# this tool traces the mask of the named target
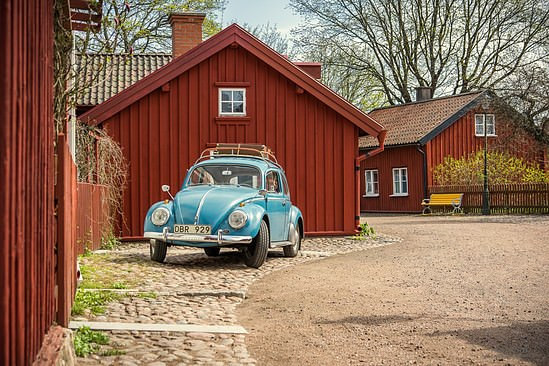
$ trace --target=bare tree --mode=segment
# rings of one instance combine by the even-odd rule
[[[221,25],[217,20],[217,12],[223,11],[227,0],[103,0],[103,11],[101,29],[98,33],[88,32],[77,35],[76,43],[78,51],[82,53],[87,52],[120,53],[167,52],[171,51],[171,30],[167,15],[172,12],[183,12],[188,11],[205,12],[207,16],[204,22],[204,36],[210,36],[216,33],[221,29]]]
[[[524,68],[548,57],[538,51],[549,35],[549,7],[546,0],[460,0],[291,0],[290,5],[307,20],[300,29],[298,43],[304,47],[313,47],[319,44],[337,51],[347,68],[369,75],[385,93],[388,103],[394,104],[412,101],[411,90],[417,86],[428,86],[434,94],[451,93],[461,93],[480,88],[492,88]]]

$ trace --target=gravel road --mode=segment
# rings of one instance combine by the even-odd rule
[[[261,365],[430,364],[549,365],[549,216],[496,216],[488,217],[456,216],[382,216],[366,218],[379,232],[402,237],[401,243],[333,257],[271,273],[252,285],[248,297],[237,309],[238,321],[251,332],[245,341],[253,358]]]

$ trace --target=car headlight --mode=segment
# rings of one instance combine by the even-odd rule
[[[234,229],[239,229],[243,227],[246,224],[247,220],[247,214],[244,212],[240,210],[234,210],[230,215],[228,221],[229,225]]]
[[[169,210],[163,207],[158,207],[160,208],[155,209],[152,214],[151,217],[151,221],[154,225],[159,226],[165,225],[169,219],[170,215]]]

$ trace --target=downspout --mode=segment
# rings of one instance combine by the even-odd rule
[[[368,158],[376,155],[384,151],[384,143],[387,132],[386,130],[382,130],[377,137],[379,143],[379,147],[355,158],[355,168],[356,190],[356,207],[355,226],[358,228],[360,224],[360,205],[361,201],[360,188],[360,168],[361,162]]]
[[[425,151],[422,148],[420,144],[418,144],[417,147],[418,153],[419,151],[422,155],[423,159],[423,191],[424,197],[422,198],[427,199],[428,197],[428,191],[427,170],[427,159]]]

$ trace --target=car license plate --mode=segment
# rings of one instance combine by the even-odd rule
[[[211,226],[207,225],[187,225],[178,224],[174,225],[174,233],[196,234],[202,234],[206,235],[211,233]]]

